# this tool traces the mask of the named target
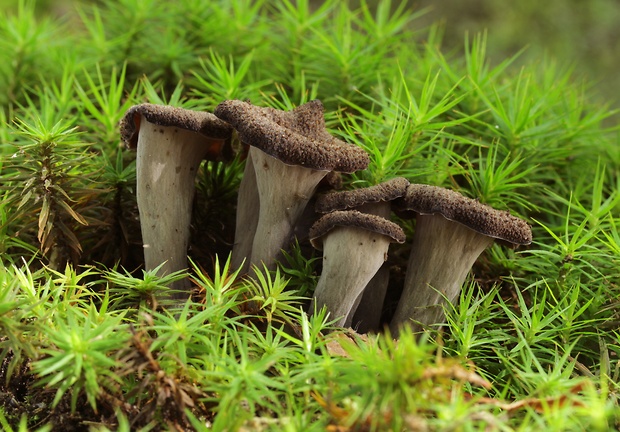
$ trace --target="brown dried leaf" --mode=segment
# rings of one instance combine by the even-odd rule
[[[344,343],[351,343],[359,345],[360,341],[363,343],[368,343],[368,337],[365,333],[363,335],[356,333],[353,329],[349,329],[345,332],[337,332],[331,333],[326,336],[326,347],[329,354],[333,356],[349,358],[351,357],[343,347],[342,342],[347,341]]]
[[[79,223],[83,225],[88,225],[87,221],[84,218],[84,217],[79,214],[65,201],[61,199],[56,202],[66,211],[66,212],[70,214],[71,217]]]
[[[323,409],[325,409],[328,413],[330,415],[334,418],[339,422],[343,421],[349,417],[348,411],[335,405],[330,401],[326,401],[322,396],[315,392],[312,392],[311,395]]]
[[[51,208],[50,201],[49,197],[45,196],[42,203],[41,210],[39,214],[38,225],[38,233],[37,238],[42,245],[44,243],[45,231],[49,231],[49,229],[46,230],[48,223]]]
[[[466,369],[462,365],[444,360],[438,366],[427,368],[422,375],[422,379],[448,378],[457,380],[463,382],[467,382],[490,390],[492,387],[491,383],[476,373]]]
[[[325,346],[328,352],[332,356],[350,358],[350,356],[342,347],[340,338],[341,339],[342,335],[335,337],[330,337]]]
[[[543,398],[529,398],[509,403],[493,398],[480,398],[475,401],[479,404],[487,404],[496,406],[510,413],[521,409],[530,408],[540,413],[544,412],[546,407],[556,405],[561,407],[568,404],[572,407],[582,407],[586,405],[582,402],[571,398],[571,396],[577,394],[590,385],[590,381],[582,381],[571,388],[567,394]]]

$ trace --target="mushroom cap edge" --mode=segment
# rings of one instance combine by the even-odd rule
[[[365,204],[386,201],[392,201],[405,195],[407,187],[410,183],[406,178],[401,177],[397,177],[369,187],[342,191],[336,191],[323,194],[318,196],[315,206],[315,210],[319,213],[327,213],[338,210],[354,209]]]
[[[195,132],[208,138],[222,140],[229,140],[232,135],[232,127],[228,124],[209,112],[197,111],[167,105],[163,105],[147,103],[142,103],[129,108],[123,117],[120,122],[120,129],[121,139],[128,148],[136,148],[142,115],[149,122],[157,125],[166,127],[175,126],[187,130]]]
[[[449,220],[463,225],[483,235],[514,245],[529,245],[532,241],[532,233],[530,225],[524,220],[513,215],[508,211],[498,210],[475,199],[466,197],[455,191],[443,187],[420,184],[410,184],[404,197],[398,199],[398,206],[403,210],[412,211],[419,214],[428,215],[438,214]]]
[[[322,238],[338,226],[347,227],[353,227],[372,232],[384,235],[390,238],[391,242],[404,243],[406,237],[402,228],[397,224],[379,216],[364,213],[354,210],[348,210],[346,211],[335,211],[327,214],[318,219],[311,227],[309,233],[309,238],[313,247],[320,250],[322,249]]]

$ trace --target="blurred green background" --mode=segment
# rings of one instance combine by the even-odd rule
[[[574,67],[576,80],[584,78],[593,85],[600,98],[619,108],[618,96],[620,92],[620,14],[620,2],[616,0],[530,0],[508,1],[486,0],[418,0],[410,2],[418,8],[428,8],[428,12],[419,21],[427,24],[439,20],[444,24],[444,41],[446,48],[460,48],[463,44],[464,35],[468,32],[472,34],[486,30],[488,34],[488,53],[493,62],[498,62],[526,47],[518,62],[540,61],[545,58],[555,59],[561,67]]]
[[[575,72],[575,79],[583,81],[594,88],[595,96],[619,109],[620,75],[617,71],[620,67],[620,0],[547,0],[543,2],[536,0],[502,1],[494,0],[405,0],[406,6],[425,13],[421,15],[416,24],[422,28],[440,21],[445,51],[457,52],[462,50],[466,34],[473,35],[486,30],[488,37],[488,54],[492,62],[496,64],[526,48],[515,64],[540,61],[550,58],[556,60],[561,67],[572,67]],[[70,19],[75,12],[74,5],[87,0],[39,0],[35,2],[41,13],[51,14],[59,19]],[[0,11],[7,12],[17,7],[20,0],[0,0]],[[395,8],[402,4],[397,0],[393,0],[391,5]],[[370,5],[387,0],[366,0]],[[360,0],[349,0],[353,5]],[[321,1],[313,1],[318,5]]]

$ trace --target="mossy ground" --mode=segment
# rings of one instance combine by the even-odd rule
[[[486,54],[490,36],[470,35],[457,50],[443,45],[441,25],[422,25],[418,11],[386,1],[368,4],[251,1],[169,2],[126,0],[68,4],[61,17],[26,1],[4,10],[0,25],[0,397],[0,423],[5,430],[521,430],[606,430],[618,428],[620,235],[620,155],[615,113],[591,93],[591,84],[551,57],[536,62],[513,57],[491,62]],[[254,280],[240,280],[226,262],[233,238],[237,194],[244,161],[202,164],[197,180],[189,274],[195,287],[191,302],[174,306],[164,300],[168,284],[185,273],[160,277],[142,270],[142,246],[135,194],[135,154],[122,147],[117,123],[130,106],[144,101],[210,111],[221,101],[235,98],[287,110],[314,98],[323,100],[329,132],[368,151],[372,161],[368,169],[343,178],[343,188],[369,186],[400,175],[414,182],[446,187],[524,218],[533,226],[533,245],[515,250],[495,244],[478,259],[455,307],[447,311],[447,324],[416,337],[405,331],[397,343],[389,337],[362,336],[332,328],[322,312],[310,317],[303,310],[320,274],[320,257],[301,236],[274,272],[258,271]],[[383,313],[387,322],[402,286],[414,222],[395,218],[408,235],[407,243],[390,248],[391,291]]]

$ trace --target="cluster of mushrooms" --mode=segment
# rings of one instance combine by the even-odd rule
[[[137,150],[137,198],[147,271],[159,267],[162,275],[186,268],[196,173],[203,160],[227,160],[233,155],[232,136],[235,130],[240,142],[249,147],[244,173],[239,190],[232,264],[242,274],[250,274],[258,265],[273,269],[281,251],[288,248],[295,237],[307,235],[312,246],[323,252],[322,272],[309,309],[311,314],[325,306],[338,326],[351,326],[366,331],[379,329],[383,303],[389,280],[389,270],[385,265],[390,243],[405,243],[405,234],[400,226],[389,220],[393,211],[403,218],[416,218],[415,230],[402,294],[390,325],[393,335],[405,324],[417,330],[444,322],[444,304],[456,300],[469,271],[482,251],[496,240],[515,246],[531,244],[531,228],[525,221],[444,188],[412,183],[402,177],[367,188],[316,194],[319,184],[333,178],[334,173],[350,173],[368,168],[369,157],[363,149],[335,138],[326,130],[322,102],[314,100],[289,111],[256,106],[241,100],[227,100],[218,105],[213,114],[162,105],[142,104],[129,109],[121,122],[121,136],[126,145]],[[189,280],[182,280],[172,287],[180,300],[189,295]]]

